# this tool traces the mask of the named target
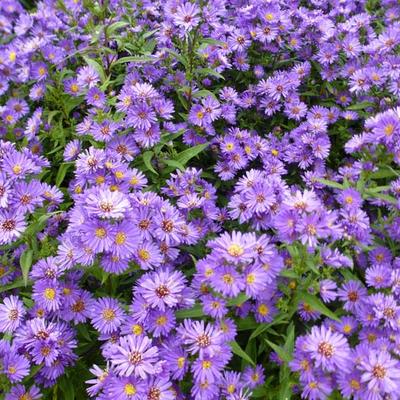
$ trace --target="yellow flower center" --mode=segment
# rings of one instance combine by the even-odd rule
[[[343,331],[346,333],[350,333],[352,331],[352,327],[348,324],[346,324],[345,326],[344,324]]]
[[[167,322],[167,318],[165,316],[161,316],[157,318],[156,323],[157,325],[162,326],[166,324]]]
[[[228,385],[227,390],[227,391],[229,394],[233,394],[234,393],[236,388],[235,385],[232,384]]]
[[[214,270],[211,268],[207,268],[205,271],[205,275],[206,277],[210,277],[214,275]]]
[[[224,275],[223,276],[223,281],[227,284],[231,285],[234,281],[234,279],[232,275],[230,274],[226,274]]]
[[[253,273],[249,273],[251,274],[248,274],[246,278],[246,282],[249,284],[253,284],[255,281],[255,275]]]
[[[244,252],[244,251],[243,247],[238,244],[231,244],[228,249],[228,253],[233,257],[237,257],[241,256]]]
[[[212,362],[208,360],[204,360],[202,363],[202,367],[205,369],[207,369],[211,368],[212,363],[210,363]]]
[[[96,183],[99,185],[104,183],[105,181],[105,177],[103,176],[100,176],[96,177]]]
[[[14,165],[12,169],[14,173],[18,175],[19,174],[21,173],[22,169],[21,165],[17,164],[15,165]]]
[[[118,232],[116,235],[115,239],[115,243],[118,245],[123,245],[126,241],[126,234],[123,232]]]
[[[103,312],[102,314],[103,318],[107,321],[111,321],[115,319],[116,316],[115,311],[109,308],[106,308]]]
[[[140,249],[138,252],[138,256],[141,260],[146,261],[148,261],[150,258],[150,254],[147,250],[143,249]]]
[[[258,307],[258,311],[262,316],[266,316],[269,312],[269,307],[265,304],[260,304]]]
[[[17,371],[17,370],[14,366],[10,366],[8,369],[8,373],[11,374],[11,375],[16,373]]]
[[[132,326],[132,332],[136,335],[138,336],[142,334],[143,330],[142,326],[138,324],[136,324]]]
[[[125,394],[129,396],[135,395],[137,390],[136,389],[134,385],[130,383],[129,383],[125,385],[124,390]]]
[[[391,136],[393,134],[394,130],[394,126],[393,124],[389,124],[385,126],[384,131],[387,136]]]
[[[105,238],[106,236],[106,230],[103,228],[97,228],[95,231],[95,236],[99,238]]]
[[[133,185],[137,185],[139,183],[139,179],[135,176],[130,179],[130,184]]]
[[[44,292],[44,297],[48,300],[54,300],[56,295],[56,291],[52,288],[46,288]]]
[[[185,361],[185,357],[179,357],[177,360],[178,368],[182,369],[184,367]]]
[[[115,175],[117,179],[122,179],[124,177],[124,173],[121,171],[117,171],[116,170]]]
[[[355,390],[359,390],[360,388],[360,384],[357,380],[353,379],[350,382],[350,384],[351,388]]]

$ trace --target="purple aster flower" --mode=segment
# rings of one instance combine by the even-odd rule
[[[10,243],[14,240],[19,238],[26,228],[26,224],[25,219],[23,214],[12,212],[14,211],[4,211],[0,210],[0,244],[5,244]]]
[[[77,84],[81,87],[87,87],[91,88],[95,86],[99,81],[100,79],[98,73],[90,66],[86,66],[79,69],[77,77]]]
[[[96,365],[93,365],[93,367],[88,369],[96,378],[85,381],[86,384],[91,385],[87,389],[88,394],[92,397],[96,396],[103,388],[109,381],[112,376],[112,374],[108,367],[104,369],[101,368]]]
[[[86,100],[88,104],[96,107],[101,108],[103,107],[106,99],[105,95],[101,90],[96,87],[91,87],[88,91],[86,95]]]
[[[97,216],[103,218],[122,218],[126,212],[130,209],[130,205],[129,201],[123,193],[116,191],[112,191],[108,189],[99,189],[98,191],[89,193],[86,198],[86,210],[90,216]]]
[[[112,377],[107,381],[103,392],[107,395],[106,399],[125,400],[143,400],[145,397],[146,383],[140,380],[133,376],[128,377]]]
[[[17,384],[11,388],[10,392],[6,394],[5,399],[6,400],[38,400],[42,398],[39,388],[34,385],[27,389],[22,385],[21,384]]]
[[[211,277],[211,283],[214,288],[219,292],[224,295],[230,297],[234,297],[238,295],[245,287],[245,283],[242,275],[238,273],[234,267],[229,265],[227,265],[217,270],[215,275]]]
[[[61,289],[57,281],[48,279],[41,280],[37,280],[34,284],[32,297],[39,306],[43,307],[44,310],[49,311],[56,311],[60,309],[61,303]]]
[[[107,221],[102,221],[90,220],[81,227],[83,235],[81,239],[84,244],[90,248],[96,253],[102,252],[110,250],[112,245],[115,232],[114,229],[115,229],[114,225],[109,224]]]
[[[147,399],[171,400],[175,400],[176,398],[175,391],[170,380],[165,377],[160,377],[152,376],[147,382],[147,387],[146,391]]]
[[[263,383],[265,379],[264,370],[264,369],[261,365],[257,365],[255,368],[248,366],[244,369],[242,380],[245,386],[247,386],[251,388],[254,388]]]
[[[161,265],[163,258],[159,247],[152,243],[143,241],[143,243],[138,245],[135,252],[136,259],[141,268],[145,270],[152,269],[157,266]]]
[[[158,372],[157,361],[158,363],[158,349],[156,346],[152,346],[152,341],[146,336],[127,335],[121,337],[118,344],[114,346],[112,352],[111,363],[114,367],[116,373],[122,376],[129,376],[133,375],[145,379],[150,375],[152,375]]]
[[[65,148],[63,155],[64,156],[64,160],[68,162],[69,161],[75,160],[81,150],[81,143],[79,140],[75,139],[68,143]]]
[[[20,326],[26,312],[23,304],[17,296],[12,295],[8,297],[4,297],[3,304],[0,304],[0,332],[6,332],[10,333],[16,330]]]
[[[211,295],[206,295],[201,299],[203,304],[203,311],[214,318],[218,318],[219,319],[223,317],[227,314],[228,310],[226,306],[226,302],[221,298],[216,297]]]
[[[338,298],[345,303],[343,307],[346,311],[353,311],[364,302],[367,295],[367,291],[360,282],[352,280],[344,284],[341,289],[338,290]]]
[[[329,279],[326,279],[319,282],[319,292],[324,302],[330,302],[335,300],[337,295],[336,292],[337,286],[335,282]]]
[[[130,256],[135,253],[136,248],[138,242],[139,234],[138,230],[133,226],[131,222],[123,221],[114,226],[113,233],[113,240],[110,250],[112,254],[117,256],[126,258]]]
[[[213,356],[215,353],[220,352],[222,341],[221,331],[211,324],[207,324],[203,321],[193,321],[185,319],[182,325],[178,327],[177,331],[184,344],[188,346],[188,350],[191,354],[195,354],[199,352],[200,356],[207,355]]]
[[[322,399],[327,399],[331,393],[333,389],[331,380],[329,378],[322,375],[317,375],[308,380],[304,386],[302,394],[302,398],[313,399],[313,400]]]
[[[174,312],[169,309],[165,309],[164,311],[154,310],[151,311],[149,317],[150,330],[152,331],[154,337],[165,336],[172,330],[175,326],[176,321]]]
[[[182,27],[186,32],[190,31],[199,24],[200,20],[199,16],[200,10],[197,5],[189,2],[185,2],[177,7],[176,13],[174,14],[173,19],[174,23],[179,27]]]
[[[201,384],[205,382],[210,383],[219,382],[221,375],[221,371],[225,365],[222,360],[217,357],[213,357],[205,356],[206,357],[199,358],[193,362],[191,369],[193,373],[194,379],[197,382]]]
[[[342,334],[334,332],[322,325],[319,327],[315,326],[311,329],[311,333],[307,336],[306,343],[306,350],[315,362],[316,367],[321,366],[323,370],[330,371],[335,371],[337,367],[339,370],[346,371],[349,369],[352,364],[352,359],[349,346],[346,338]]]
[[[359,367],[358,367],[361,372],[361,381],[363,384],[367,384],[367,392],[371,394],[378,394],[382,395],[394,393],[397,393],[399,389],[400,369],[399,362],[391,357],[389,353],[385,351],[377,351],[371,349],[366,356],[360,363]]]
[[[12,383],[19,382],[26,376],[29,375],[30,368],[30,364],[28,360],[24,356],[17,354],[15,350],[6,354],[3,359],[3,372]]]
[[[110,333],[114,331],[123,323],[124,313],[118,301],[112,298],[106,297],[97,300],[93,305],[91,309],[91,320],[94,327],[101,333]]]
[[[223,233],[220,237],[209,242],[208,246],[229,262],[238,263],[242,262],[251,261],[255,255],[254,250],[254,243],[251,236],[237,232],[233,231],[230,235],[228,232]]]
[[[154,111],[150,106],[145,103],[140,103],[129,109],[127,119],[129,124],[130,124],[135,128],[143,130],[147,130],[151,128],[153,124],[155,124],[157,120],[156,115]]]
[[[172,308],[178,305],[181,300],[183,290],[185,289],[186,280],[181,271],[170,271],[166,269],[146,274],[142,277],[138,283],[137,290],[151,307],[160,309],[162,312],[167,306]]]

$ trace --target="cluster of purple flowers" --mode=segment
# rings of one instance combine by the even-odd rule
[[[243,234],[234,231],[230,234],[226,232],[208,243],[211,253],[197,263],[196,267],[197,271],[194,277],[192,284],[199,292],[204,312],[214,318],[221,319],[225,318],[229,310],[227,306],[227,300],[237,297],[244,293],[249,301],[243,301],[236,311],[243,319],[251,310],[258,322],[271,322],[276,313],[277,287],[279,273],[284,266],[283,259],[266,234],[258,237],[250,233]]]
[[[5,0],[0,2],[0,272],[0,304],[0,386],[6,378],[6,400],[34,400],[49,396],[69,367],[87,368],[78,335],[86,337],[98,357],[90,371],[94,378],[87,381],[89,396],[100,400],[246,400],[263,396],[287,398],[289,391],[311,400],[339,395],[347,399],[383,400],[400,398],[400,262],[397,243],[400,239],[400,139],[400,6],[396,0],[312,0],[308,1],[210,0],[123,1],[45,0],[36,2],[34,12],[23,8],[31,1]],[[284,334],[287,314],[295,321],[296,338]],[[284,395],[268,386],[290,382]],[[204,150],[200,155],[188,153],[195,146]]]
[[[62,194],[57,188],[41,182],[35,177],[41,172],[43,168],[49,166],[48,162],[45,158],[26,149],[18,150],[11,142],[0,141],[0,245],[9,244],[19,239],[27,227],[27,217],[37,209],[46,205],[51,209],[57,206],[62,200]]]

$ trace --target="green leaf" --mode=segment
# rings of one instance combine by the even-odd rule
[[[59,386],[61,391],[63,395],[63,400],[74,400],[75,398],[75,394],[74,385],[67,376],[63,376],[60,380],[59,382]]]
[[[229,300],[227,303],[228,306],[239,306],[241,305],[249,299],[249,297],[244,293],[240,293],[239,295],[234,298]]]
[[[292,360],[292,356],[291,355],[288,351],[277,345],[267,339],[265,339],[266,343],[277,353],[280,359],[286,362],[290,362]]]
[[[371,173],[370,176],[373,179],[379,179],[393,177],[398,176],[396,177],[400,176],[400,171],[397,171],[392,168],[389,166],[381,166],[378,171]]]
[[[216,71],[210,68],[201,68],[197,70],[196,69],[195,73],[200,76],[208,76],[210,75],[215,77],[219,79],[225,80],[224,76]]]
[[[316,180],[321,183],[327,186],[343,190],[344,189],[345,189],[344,185],[341,184],[337,182],[320,178],[317,178]]]
[[[203,317],[204,313],[201,305],[198,304],[196,305],[190,309],[178,310],[175,314],[178,319],[192,318],[196,318]]]
[[[254,368],[256,366],[254,362],[251,358],[240,346],[236,341],[229,342],[232,349],[233,353],[240,357],[244,360],[251,364]]]
[[[136,63],[141,63],[152,62],[158,60],[153,56],[148,56],[142,55],[144,56],[131,56],[123,57],[119,59],[113,63],[113,66],[117,65],[131,62]]]
[[[30,269],[32,265],[33,257],[33,251],[30,249],[26,249],[22,254],[20,258],[20,263],[24,285],[26,287],[28,283],[28,277]]]
[[[340,322],[340,318],[338,317],[321,302],[316,296],[304,291],[300,291],[299,293],[298,291],[298,297],[299,301],[302,301],[306,303],[311,306],[311,308],[332,319],[336,321]]]
[[[184,65],[187,70],[189,66],[188,60],[187,62],[186,58],[179,54],[175,51],[171,49],[167,48],[162,48],[162,51],[165,51],[173,56]]]
[[[185,166],[190,159],[191,159],[200,153],[206,148],[207,148],[209,144],[205,143],[206,144],[200,144],[193,147],[187,149],[183,151],[176,156],[176,160],[180,162],[181,164]]]
[[[357,103],[353,105],[348,106],[347,109],[352,111],[363,110],[370,107],[374,107],[375,105],[376,104],[371,102],[365,101],[367,102],[363,102]]]
[[[268,324],[261,324],[253,331],[249,339],[249,341],[253,340],[254,339],[267,330],[271,326]]]
[[[199,40],[201,41],[199,42],[213,45],[224,46],[222,47],[226,46],[226,42],[223,41],[210,38],[203,38]]]
[[[3,292],[17,288],[28,286],[25,283],[23,279],[19,279],[17,280],[11,284],[7,285],[4,285],[0,287],[0,293]]]
[[[204,89],[197,91],[193,93],[193,97],[198,98],[202,98],[211,96],[212,97],[215,99],[216,99],[216,95],[212,92],[208,90]]]
[[[179,161],[175,160],[163,160],[164,163],[170,167],[174,168],[173,169],[173,170],[178,169],[182,171],[186,170],[185,169],[184,165],[182,165]],[[168,169],[168,172],[170,172],[170,169]]]
[[[142,155],[143,161],[144,163],[148,170],[149,170],[157,175],[158,175],[158,173],[154,168],[151,162],[152,159],[154,155],[155,154],[151,151],[147,151]]]
[[[118,21],[113,23],[107,27],[106,28],[107,34],[110,35],[115,31],[119,29],[123,28],[130,25],[128,22],[124,21]]]
[[[68,171],[68,169],[74,164],[68,163],[62,163],[59,168],[56,178],[56,186],[59,187],[63,181]]]
[[[90,58],[86,56],[83,56],[84,59],[86,63],[90,66],[98,73],[101,80],[103,83],[106,79],[106,76],[104,71],[103,66],[93,59]]]
[[[368,195],[371,197],[386,201],[393,204],[397,205],[398,202],[396,198],[392,196],[386,194],[378,193],[371,193],[371,192],[367,190],[366,193]]]

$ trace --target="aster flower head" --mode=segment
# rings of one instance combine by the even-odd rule
[[[255,256],[254,251],[254,244],[252,236],[247,235],[239,232],[233,231],[231,235],[230,233],[226,232],[216,239],[213,240],[208,243],[209,247],[217,254],[222,257],[226,260],[233,263],[238,263],[242,262],[249,261]]]
[[[8,297],[5,297],[2,304],[0,304],[0,332],[8,332],[10,333],[16,330],[21,324],[23,319],[26,312],[25,308],[21,300],[16,296],[12,295]]]
[[[112,352],[111,363],[114,367],[116,373],[119,375],[128,377],[132,375],[143,379],[158,372],[157,366],[158,358],[158,349],[156,346],[152,346],[152,341],[147,336],[127,335],[120,338],[118,345],[114,345]]]
[[[178,6],[176,13],[173,17],[173,20],[176,26],[181,27],[186,32],[190,31],[199,24],[200,20],[199,16],[200,10],[197,5],[189,2],[186,2]]]
[[[93,326],[101,333],[111,333],[117,329],[123,323],[124,313],[118,301],[112,298],[106,297],[98,299],[92,306],[91,313],[91,318]]]
[[[367,385],[367,393],[377,393],[381,395],[389,394],[397,392],[399,389],[400,370],[398,361],[392,358],[388,352],[384,351],[371,350],[364,360],[360,362],[359,369],[361,372],[361,382]]]
[[[138,284],[137,292],[141,294],[151,307],[159,309],[163,311],[167,307],[173,308],[177,306],[181,299],[182,293],[185,287],[186,280],[180,271],[170,271],[167,269],[149,273],[143,276]]]
[[[11,388],[10,392],[6,394],[5,399],[6,400],[39,400],[42,396],[38,387],[34,385],[29,388],[25,388],[22,384],[17,384]]]
[[[328,371],[333,371],[337,368],[343,371],[348,370],[352,364],[352,359],[349,345],[346,338],[341,334],[334,332],[322,325],[321,327],[314,326],[311,331],[306,340],[306,350],[314,361],[316,366]]]
[[[205,324],[204,321],[193,321],[185,319],[182,325],[178,327],[177,332],[190,353],[193,354],[199,353],[200,357],[203,355],[208,355],[212,356],[220,351],[222,343],[222,338],[221,331],[211,324]]]
[[[123,193],[116,191],[112,191],[106,188],[102,188],[95,192],[91,192],[87,195],[86,200],[87,207],[86,209],[89,215],[96,216],[103,218],[122,218],[125,214],[130,208],[130,204],[129,201]]]

